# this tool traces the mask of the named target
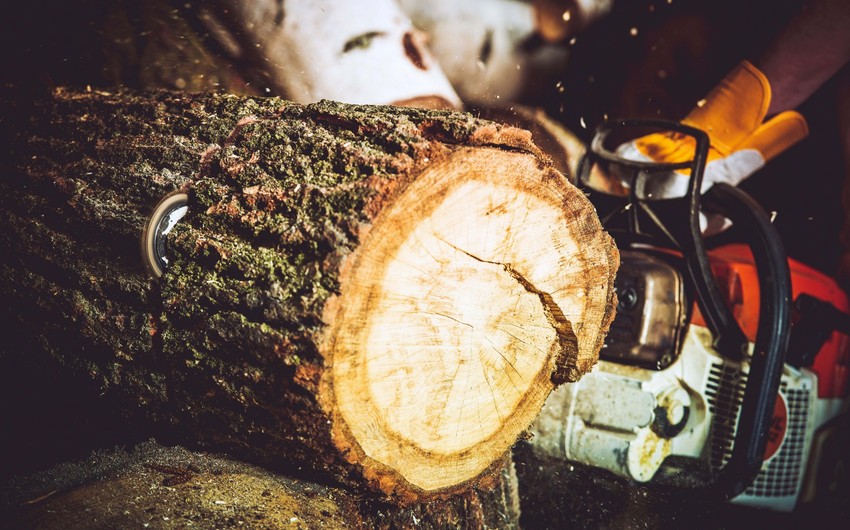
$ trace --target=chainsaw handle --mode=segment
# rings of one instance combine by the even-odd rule
[[[699,222],[701,207],[701,188],[710,144],[708,135],[702,130],[669,120],[653,119],[625,119],[603,122],[598,126],[589,147],[579,162],[577,172],[579,183],[587,182],[594,162],[602,160],[631,170],[631,182],[627,197],[616,196],[600,190],[592,190],[591,198],[600,214],[603,226],[611,232],[616,231],[615,224],[625,217],[625,227],[617,232],[616,238],[620,245],[638,241],[679,249],[685,257],[686,273],[691,284],[697,292],[697,302],[714,340],[714,348],[726,358],[740,362],[746,355],[748,341],[729,308],[725,304],[712,274]],[[606,142],[611,133],[624,129],[645,129],[673,131],[693,138],[695,143],[693,160],[673,163],[660,163],[632,160],[624,157],[608,148]],[[646,200],[637,196],[635,183],[641,171],[679,170],[688,169],[691,174],[684,197]]]
[[[725,216],[749,235],[748,245],[753,255],[759,279],[760,306],[757,331],[731,456],[716,476],[711,487],[727,500],[746,490],[760,472],[763,463],[768,433],[778,392],[790,336],[792,299],[790,269],[780,236],[759,204],[744,191],[726,184],[716,183],[703,195],[703,204],[707,209]]]
[[[790,335],[791,291],[789,266],[781,239],[761,206],[741,189],[717,182],[704,194],[700,193],[709,145],[707,133],[695,128],[664,120],[637,119],[605,122],[600,125],[577,170],[579,183],[588,183],[594,161],[613,163],[630,171],[630,183],[626,197],[591,188],[590,196],[605,226],[621,245],[640,243],[660,244],[681,250],[685,259],[686,274],[697,293],[697,302],[714,339],[714,347],[725,358],[739,362],[745,360],[749,343],[731,311],[724,303],[711,269],[699,224],[700,210],[721,214],[730,219],[746,236],[760,280],[760,309],[758,326],[731,456],[707,487],[711,493],[729,499],[743,492],[753,481],[760,471]],[[692,137],[695,141],[694,160],[673,164],[659,164],[626,159],[606,147],[606,138],[614,131],[623,128],[646,128],[673,131]],[[684,197],[647,200],[637,196],[635,183],[641,171],[690,169],[690,177]]]

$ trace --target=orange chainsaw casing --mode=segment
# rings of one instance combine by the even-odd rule
[[[709,250],[708,255],[712,270],[720,285],[721,294],[749,341],[754,342],[758,323],[759,309],[759,286],[758,277],[752,255],[748,247],[741,244],[732,244]],[[818,397],[822,399],[844,397],[850,395],[848,384],[850,377],[850,337],[834,331],[817,354],[810,369],[818,376]],[[832,278],[793,259],[788,259],[791,273],[792,296],[796,300],[797,296],[804,293],[830,303],[839,310],[850,314],[850,302],[847,295]],[[706,326],[703,316],[695,305],[691,322],[697,325]]]

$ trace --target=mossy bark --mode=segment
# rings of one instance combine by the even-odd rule
[[[426,168],[469,147],[524,153],[544,169],[549,167],[524,131],[474,119],[469,114],[387,107],[352,106],[328,102],[304,106],[273,98],[250,98],[225,95],[56,90],[38,99],[7,92],[1,99],[0,127],[10,154],[0,162],[0,249],[0,292],[5,320],[17,333],[3,345],[5,364],[27,370],[31,358],[73,377],[82,391],[95,393],[129,421],[153,425],[151,433],[198,447],[220,450],[289,474],[363,493],[364,475],[392,497],[366,502],[386,519],[431,520],[433,527],[512,525],[517,517],[503,460],[497,458],[483,475],[431,496],[401,491],[344,454],[334,442],[333,424],[319,394],[327,360],[320,348],[327,302],[340,292],[340,268],[375,219]],[[167,237],[168,269],[159,282],[148,276],[139,251],[140,232],[158,200],[177,189],[189,193],[189,212]],[[576,371],[559,357],[558,373]],[[604,267],[603,281],[611,278],[613,265]],[[406,508],[393,506],[404,497]]]

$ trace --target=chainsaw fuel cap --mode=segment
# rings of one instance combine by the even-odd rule
[[[174,227],[188,212],[188,195],[184,192],[177,191],[166,195],[156,206],[146,224],[142,233],[141,243],[143,260],[147,269],[154,278],[161,278],[168,265],[168,258],[166,254],[166,237]]]

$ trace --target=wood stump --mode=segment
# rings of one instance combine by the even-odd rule
[[[593,365],[613,314],[617,251],[588,201],[533,145],[527,132],[454,112],[322,103],[304,106],[271,97],[59,90],[31,102],[18,95],[2,97],[2,129],[11,153],[0,162],[0,218],[5,228],[0,237],[0,290],[6,318],[19,332],[4,348],[10,356],[34,356],[82,379],[130,420],[149,421],[179,440],[346,487],[369,486],[397,504],[447,498],[493,479],[514,442],[529,426],[554,386],[578,378]],[[139,254],[139,237],[156,202],[176,189],[188,194],[188,212],[163,241],[169,264],[160,279],[150,277]]]

